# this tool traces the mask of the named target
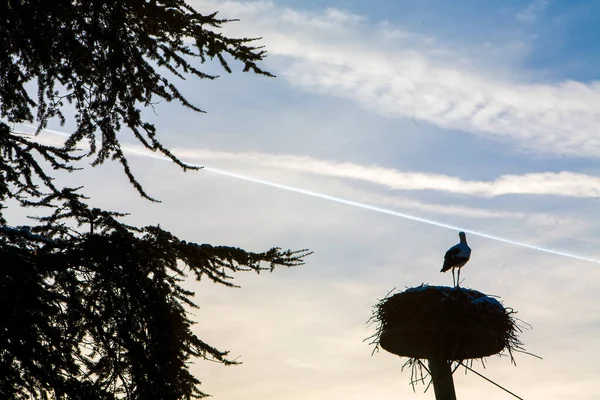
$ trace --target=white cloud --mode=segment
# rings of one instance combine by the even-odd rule
[[[260,166],[332,177],[356,180],[384,186],[390,189],[411,191],[422,190],[432,190],[464,195],[490,197],[513,194],[522,195],[548,195],[578,197],[600,197],[600,177],[570,172],[552,172],[532,173],[521,175],[503,175],[492,181],[484,181],[464,180],[459,177],[419,172],[407,172],[375,165],[362,165],[345,162],[332,162],[308,157],[289,155],[276,155],[260,153],[239,153],[223,152],[200,149],[173,149],[173,153],[184,159],[201,163],[216,159],[249,162]]]
[[[537,19],[538,14],[545,10],[549,4],[549,0],[535,0],[526,8],[515,16],[519,21],[527,23],[534,23]]]
[[[171,152],[185,161],[202,165],[207,161],[219,160],[251,163],[256,166],[318,175],[323,176],[361,181],[383,186],[389,189],[412,191],[430,190],[470,196],[493,197],[505,195],[546,195],[587,198],[600,197],[600,177],[567,171],[531,173],[519,175],[503,175],[491,181],[464,180],[459,177],[419,172],[407,172],[375,165],[363,165],[352,163],[327,161],[305,156],[287,155],[279,155],[251,152],[227,152],[204,149],[195,149],[173,148]],[[48,144],[58,145],[65,140],[59,136],[51,135],[36,136],[36,140]],[[123,147],[129,152],[154,157],[159,156],[139,146],[127,145]],[[51,133],[63,133],[56,131],[46,130]]]
[[[263,36],[271,58],[276,61],[276,72],[299,88],[327,95],[347,98],[374,112],[399,117],[417,118],[443,128],[461,130],[511,142],[520,148],[536,152],[590,156],[600,156],[600,82],[565,81],[547,84],[518,80],[507,76],[520,76],[519,71],[485,70],[448,50],[440,40],[421,40],[415,35],[397,35],[404,30],[384,24],[374,24],[358,16],[330,9],[322,13],[305,13],[277,6],[269,2],[229,2],[195,1],[200,9],[220,9],[224,16],[241,18],[242,22],[227,26],[227,32],[248,36]]]

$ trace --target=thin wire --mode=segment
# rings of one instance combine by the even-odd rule
[[[204,169],[209,172],[262,185],[267,186],[326,200],[389,215],[456,231],[462,231],[472,235],[529,249],[569,258],[594,263],[600,264],[600,260],[593,258],[576,254],[520,242],[486,233],[462,227],[412,215],[389,209],[375,206],[317,192],[303,189],[288,185],[273,182],[214,168],[188,163],[191,166]],[[132,154],[164,161],[171,161],[168,157],[162,156],[131,148],[124,148],[125,152]],[[69,134],[62,132],[48,129],[44,129],[46,132],[68,137]]]
[[[456,362],[460,364],[467,369],[472,372],[489,382],[500,388],[518,399],[523,400],[525,400],[507,389],[498,384],[486,377],[459,361]]]

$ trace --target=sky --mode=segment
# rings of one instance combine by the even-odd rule
[[[498,297],[531,327],[520,335],[526,349],[544,360],[517,353],[515,367],[507,357],[491,357],[484,367],[476,362],[474,368],[525,399],[598,399],[597,370],[600,365],[600,263],[600,180],[600,46],[597,20],[600,1],[483,1],[436,2],[428,0],[318,1],[313,0],[245,1],[190,0],[203,14],[219,10],[222,17],[241,19],[224,27],[225,35],[260,38],[269,53],[263,65],[276,79],[242,73],[240,66],[229,76],[212,62],[201,67],[222,77],[214,81],[187,80],[179,85],[188,99],[208,113],[198,114],[172,103],[159,104],[145,115],[156,125],[164,142],[184,160],[208,169],[186,173],[162,160],[131,153],[131,166],[150,195],[163,201],[157,204],[140,199],[116,164],[92,168],[68,176],[68,184],[84,183],[93,205],[133,214],[126,221],[142,225],[159,224],[189,241],[244,247],[255,252],[277,247],[315,251],[301,267],[235,276],[239,290],[204,282],[186,282],[196,293],[195,332],[210,344],[229,351],[244,364],[233,367],[198,361],[192,367],[204,390],[218,399],[434,399],[433,390],[409,386],[410,371],[400,371],[405,359],[373,349],[363,340],[375,332],[366,323],[376,302],[393,288],[402,289],[423,284],[452,285],[451,275],[439,273],[445,251],[458,242],[457,230],[422,222],[419,218],[485,235],[467,234],[473,257],[461,272],[462,285]],[[473,374],[458,370],[454,378],[459,399],[506,399],[510,396]],[[506,240],[589,259],[583,260],[512,244]],[[60,136],[46,131],[38,139],[53,142]],[[69,132],[71,122],[51,129]],[[13,210],[14,219],[22,218],[22,211]],[[125,132],[122,140],[136,146]]]

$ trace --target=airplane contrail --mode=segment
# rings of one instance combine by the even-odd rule
[[[462,231],[469,234],[497,241],[519,246],[552,254],[595,263],[600,263],[600,260],[571,253],[555,250],[512,240],[481,232],[412,215],[385,208],[375,206],[321,193],[251,177],[209,167],[203,167],[204,170],[230,177],[285,190],[327,200],[360,208],[390,215],[435,226],[458,231]]]
[[[456,231],[463,231],[472,235],[526,248],[568,258],[600,264],[600,260],[589,257],[567,252],[529,244],[470,229],[408,214],[385,208],[375,206],[317,192],[303,189],[292,186],[269,181],[205,166],[188,163],[191,166],[201,168],[205,171],[229,177],[305,195],[335,202],[389,215]],[[167,157],[158,155],[130,148],[123,148],[128,153],[164,161],[172,161]],[[63,136],[71,136],[64,132],[47,129],[44,129],[46,132]]]

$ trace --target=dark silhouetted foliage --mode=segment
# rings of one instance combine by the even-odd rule
[[[144,197],[149,198],[132,174],[117,137],[119,130],[126,128],[148,149],[162,153],[184,168],[189,168],[169,152],[157,139],[155,127],[142,119],[140,107],[149,107],[161,100],[169,101],[176,100],[192,110],[201,111],[184,97],[165,73],[184,79],[188,76],[213,80],[216,76],[204,73],[193,64],[192,60],[202,63],[216,57],[226,72],[232,72],[227,58],[243,63],[243,70],[273,76],[256,65],[266,56],[264,49],[250,44],[257,39],[227,37],[219,33],[219,27],[233,20],[220,19],[213,13],[206,15],[200,14],[182,0],[0,0],[0,134],[4,141],[12,123],[35,122],[41,130],[53,117],[65,122],[64,105],[74,107],[77,126],[62,152],[54,156],[68,157],[82,141],[88,144],[97,165],[111,158],[119,161],[133,184]],[[27,83],[37,83],[37,98],[32,98],[27,89]]]
[[[148,149],[161,152],[185,169],[189,168],[160,144],[155,127],[141,118],[141,110],[160,100],[176,100],[195,111],[201,111],[183,97],[165,73],[177,77],[214,78],[191,64],[217,58],[226,72],[231,72],[228,60],[241,63],[244,70],[270,76],[256,65],[265,56],[263,49],[251,46],[252,39],[227,38],[218,29],[229,20],[217,19],[216,14],[200,15],[182,0],[0,0],[0,399],[187,399],[207,396],[199,388],[200,381],[189,373],[189,364],[199,358],[233,365],[226,352],[216,349],[193,334],[188,308],[194,308],[193,293],[182,288],[181,281],[189,274],[231,287],[234,272],[270,270],[277,266],[300,266],[308,252],[273,249],[263,253],[252,253],[238,248],[186,242],[158,226],[134,227],[121,223],[122,214],[90,207],[78,188],[58,187],[53,180],[51,170],[74,171],[74,162],[91,156],[96,166],[111,158],[120,163],[132,184],[144,198],[151,199],[134,177],[120,144],[120,134],[128,130]],[[67,112],[74,112],[76,127],[63,148],[43,145],[12,131],[18,123],[36,124],[38,135],[53,118],[65,123]],[[47,211],[30,227],[12,227],[3,211],[9,201]],[[76,148],[88,145],[90,150],[84,154]]]
[[[116,221],[111,213],[84,209],[82,214],[94,215],[97,220],[97,233],[67,234],[70,230],[53,217],[45,218],[34,234],[24,230],[3,229],[0,235],[0,259],[2,263],[0,281],[0,397],[4,399],[19,398],[44,398],[45,393],[57,398],[82,399],[182,399],[205,396],[198,388],[199,381],[188,370],[189,362],[195,358],[208,359],[226,364],[236,363],[227,359],[227,352],[217,350],[194,335],[185,307],[195,307],[191,293],[180,286],[181,281],[188,273],[233,287],[231,273],[244,270],[251,271],[271,270],[278,265],[290,266],[299,265],[305,252],[281,251],[276,248],[264,253],[250,253],[238,248],[186,242],[158,227],[128,228]],[[52,233],[53,240],[36,240]],[[83,217],[77,217],[84,224],[91,226]]]

